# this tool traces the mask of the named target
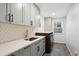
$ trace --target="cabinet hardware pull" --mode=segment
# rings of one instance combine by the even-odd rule
[[[31,27],[33,25],[33,21],[31,19],[30,23]]]
[[[39,53],[40,48],[41,47],[37,46],[37,50]]]
[[[9,24],[11,21],[11,14],[9,12]]]
[[[12,17],[12,23],[13,21],[13,14],[11,15]]]

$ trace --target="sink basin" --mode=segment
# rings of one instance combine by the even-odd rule
[[[28,39],[24,39],[27,40],[32,41],[38,38],[35,37],[32,37]]]

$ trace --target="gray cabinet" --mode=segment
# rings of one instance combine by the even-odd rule
[[[6,3],[0,3],[0,22],[6,22]]]
[[[11,56],[30,56],[31,54],[31,48],[32,47],[29,46],[25,47],[11,54]]]
[[[8,56],[42,56],[45,51],[45,39],[44,38],[40,40],[26,47],[22,48],[19,50],[18,50]]]
[[[45,39],[42,39],[42,40],[40,44],[40,50],[41,48],[39,55],[43,55],[45,51]]]
[[[34,43],[31,47],[31,56],[37,56],[38,52],[37,49],[37,45],[34,45]]]
[[[34,27],[39,27],[40,25],[40,9],[36,4],[32,3],[0,3],[0,22],[4,22],[16,24],[26,25],[30,25]]]
[[[38,41],[33,44],[32,43],[31,50],[31,56],[39,56],[43,55],[43,54],[45,51],[45,40],[43,39],[39,41]]]
[[[42,39],[39,44],[40,48],[39,50],[41,51],[38,52],[38,56],[40,56],[44,54],[45,50],[45,39]]]
[[[38,55],[40,51],[40,44],[39,46],[40,42],[39,40],[37,43],[36,41],[33,45],[32,43],[31,52],[31,56],[38,56]]]
[[[30,20],[31,22],[31,11],[30,13],[31,9],[31,4],[29,3],[23,3],[23,24],[26,25],[31,25]]]
[[[37,27],[39,27],[40,23],[40,11],[39,7],[35,4],[31,4],[31,18],[32,26]]]
[[[7,3],[7,8],[8,12],[7,10],[7,17],[9,18],[7,18],[10,23],[18,24],[22,24],[22,4],[20,3],[9,3],[8,5]]]
[[[31,3],[23,3],[23,24],[26,25],[30,25],[34,27],[38,27],[40,24],[40,18],[39,20],[40,11],[39,7],[35,4]]]

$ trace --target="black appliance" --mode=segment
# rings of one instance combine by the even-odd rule
[[[45,36],[45,53],[50,53],[51,51],[51,37],[50,37],[52,33],[53,35],[53,32],[49,33],[35,33],[35,35],[44,36]]]

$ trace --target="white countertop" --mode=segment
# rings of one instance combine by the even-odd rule
[[[5,56],[10,54],[22,48],[32,44],[33,43],[37,41],[42,39],[43,38],[45,37],[43,36],[32,36],[34,37],[38,37],[38,39],[32,41],[24,40],[25,38],[13,41],[1,44],[0,45],[0,56]]]
[[[53,32],[49,32],[43,31],[45,32],[35,32],[38,33],[51,33]]]

